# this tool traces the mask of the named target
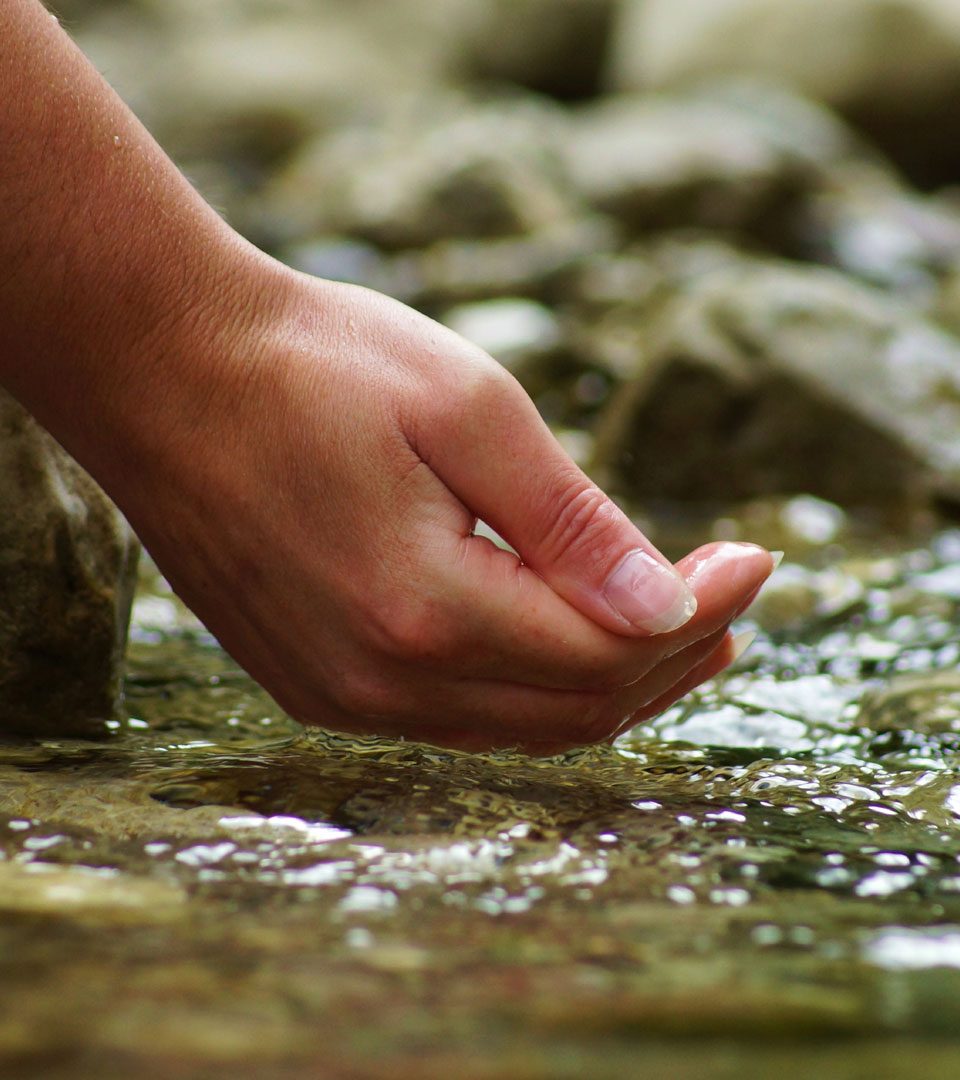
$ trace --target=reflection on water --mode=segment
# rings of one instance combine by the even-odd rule
[[[429,1076],[468,1054],[482,1076],[630,1075],[639,1047],[670,1076],[711,1076],[718,1037],[735,1064],[739,1035],[752,1066],[802,1077],[817,1068],[838,1076],[850,1054],[880,1077],[899,1067],[943,1068],[960,1046],[960,692],[955,635],[960,534],[946,533],[914,552],[832,560],[830,570],[787,563],[757,609],[761,637],[738,670],[610,746],[539,761],[509,754],[471,755],[388,741],[301,731],[167,598],[149,593],[138,609],[128,693],[130,718],[96,742],[6,742],[0,749],[0,932],[5,1008],[0,1015],[0,1044],[20,1075],[235,1075],[239,1065],[273,1076],[334,1075],[388,1061],[393,1075]]]

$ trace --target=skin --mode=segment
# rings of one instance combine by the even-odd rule
[[[387,733],[473,750],[515,745],[538,754],[605,739],[664,707],[731,661],[730,627],[774,567],[769,552],[749,544],[711,544],[687,556],[675,568],[697,599],[697,612],[676,630],[657,634],[622,617],[605,597],[609,577],[629,552],[646,551],[660,567],[669,563],[559,448],[521,388],[495,361],[450,331],[385,296],[295,273],[250,246],[208,207],[46,12],[35,0],[5,0],[0,7],[0,206],[0,381],[77,457],[120,505],[174,588],[242,665],[296,718],[348,731]],[[472,534],[478,515],[510,541],[520,558]]]

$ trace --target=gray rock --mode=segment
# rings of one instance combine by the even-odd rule
[[[958,161],[956,100],[960,82],[960,5],[950,0],[725,0],[624,0],[611,54],[610,84],[625,90],[674,88],[717,75],[750,72],[782,80],[814,99],[834,107],[861,126],[914,175],[927,181],[954,178]]]
[[[471,52],[471,74],[482,78],[503,80],[564,100],[580,99],[597,93],[601,87],[615,14],[620,0],[489,0],[486,18],[481,21]]]
[[[861,726],[877,731],[914,731],[932,734],[960,731],[960,673],[953,671],[906,673],[893,676],[883,686],[871,691],[862,698],[858,722]]]
[[[645,326],[649,349],[637,375],[620,390],[598,432],[596,467],[600,480],[636,497],[678,500],[731,500],[767,494],[810,493],[844,505],[921,504],[932,498],[960,501],[960,342],[897,304],[888,296],[828,270],[743,257],[677,283]]]
[[[536,358],[556,348],[561,339],[561,330],[556,316],[546,307],[534,301],[521,298],[502,297],[498,299],[457,306],[444,313],[440,321],[491,355],[510,371],[514,371],[531,357]]]
[[[427,100],[365,126],[348,128],[310,144],[270,188],[266,198],[276,206],[276,218],[285,218],[291,235],[334,233],[351,235],[387,249],[420,248],[442,239],[510,237],[547,229],[576,216],[579,210],[567,183],[558,150],[563,124],[562,112],[537,101],[521,99],[502,104],[472,105],[458,97],[438,101],[434,94]]]
[[[960,269],[960,206],[947,196],[922,196],[906,190],[888,177],[861,170],[861,175],[844,177],[846,181],[816,195],[804,206],[795,233],[801,240],[794,252],[801,257],[821,261],[902,296],[909,296],[915,305],[934,310],[938,304],[937,291]]]
[[[0,731],[30,734],[90,734],[102,731],[104,721],[113,718],[118,708],[127,625],[134,588],[139,545],[119,511],[80,466],[10,397],[0,390]]]
[[[543,417],[554,426],[580,427],[609,396],[611,381],[606,372],[594,370],[582,362],[570,337],[570,328],[544,305],[520,298],[502,298],[457,306],[443,313],[441,321],[488,352],[514,375],[533,399]],[[583,438],[568,432],[579,454],[583,455]]]
[[[505,295],[526,297],[553,303],[565,292],[564,279],[583,260],[599,252],[609,252],[616,242],[615,231],[608,219],[594,217],[568,221],[524,235],[478,239],[463,238],[442,240],[421,251],[405,252],[396,257],[398,274],[407,284],[407,301],[439,311],[453,304],[497,298]]]
[[[845,126],[820,107],[784,91],[742,80],[727,80],[697,90],[671,95],[626,95],[604,99],[576,111],[563,147],[574,185],[594,207],[615,216],[633,233],[678,225],[751,231],[766,240],[784,228],[784,220],[801,197],[823,186],[831,170],[861,148]]]
[[[447,85],[463,65],[464,55],[488,10],[489,0],[395,0],[388,3],[359,3],[354,0],[219,0],[132,0],[98,5],[76,30],[81,46],[166,147],[177,158],[231,154],[245,160],[292,147],[298,139],[325,130],[366,109],[428,86]]]

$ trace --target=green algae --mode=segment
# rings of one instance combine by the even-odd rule
[[[835,535],[782,567],[756,612],[757,643],[737,669],[616,743],[541,761],[514,754],[470,755],[399,742],[302,730],[282,713],[152,579],[145,582],[134,625],[125,723],[108,725],[101,740],[9,740],[0,745],[0,1061],[10,1076],[439,1076],[456,1067],[465,1076],[903,1076],[955,1068],[960,1059],[960,694],[956,677],[960,532],[869,556]]]

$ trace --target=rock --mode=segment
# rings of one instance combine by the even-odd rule
[[[516,376],[548,422],[568,428],[567,439],[572,439],[581,461],[586,459],[585,444],[593,445],[587,433],[575,430],[587,421],[609,395],[611,380],[606,373],[586,366],[568,338],[568,327],[546,307],[533,301],[517,298],[503,298],[458,306],[444,313],[441,321],[488,352]]]
[[[437,101],[435,95],[420,105],[367,126],[348,128],[310,144],[266,193],[292,236],[331,232],[350,235],[388,249],[420,248],[448,238],[485,238],[518,236],[549,228],[578,215],[579,209],[566,181],[558,149],[563,122],[561,110],[523,99],[501,104],[471,105],[459,98]]]
[[[859,725],[877,731],[914,731],[925,734],[960,733],[960,672],[948,671],[895,674],[880,687],[867,693],[862,700],[858,721]]]
[[[595,208],[615,216],[633,233],[681,225],[749,231],[766,240],[784,229],[784,220],[802,196],[823,186],[830,170],[859,150],[858,142],[844,125],[817,106],[786,92],[740,80],[726,81],[693,93],[626,95],[605,99],[577,110],[563,148],[574,185]]]
[[[353,0],[269,0],[212,0],[200,4],[187,0],[133,0],[124,4],[101,4],[77,30],[78,42],[175,157],[231,155],[243,166],[274,160],[303,138],[344,122],[347,118],[405,94],[447,84],[462,69],[466,52],[487,15],[489,0],[393,0],[388,4],[357,3]]]
[[[470,73],[475,77],[507,81],[564,100],[574,100],[591,96],[600,91],[615,14],[620,0],[491,0],[472,48]]]
[[[512,372],[530,356],[537,357],[555,348],[561,340],[561,331],[557,318],[543,305],[529,299],[505,297],[493,300],[461,305],[446,312],[440,321],[490,354]]]
[[[413,266],[401,259],[391,258],[370,244],[342,237],[327,236],[300,243],[291,244],[281,249],[278,255],[283,262],[302,272],[326,279],[364,286],[403,300],[411,298],[419,287],[420,279]]]
[[[803,207],[794,232],[798,242],[792,254],[830,265],[911,300],[915,305],[938,312],[938,293],[960,269],[960,206],[948,196],[920,196],[874,172],[866,176],[847,177],[847,181],[817,194]],[[947,315],[948,326],[957,322]]]
[[[119,511],[79,465],[9,396],[0,391],[0,680],[0,731],[30,734],[92,734],[103,731],[103,721],[113,718],[118,708],[127,625],[135,582],[139,545]]]
[[[497,298],[504,295],[526,297],[552,303],[563,299],[567,290],[564,280],[581,261],[600,252],[609,252],[616,242],[615,231],[608,220],[601,218],[586,218],[566,222],[525,235],[484,239],[450,239],[440,241],[421,251],[403,253],[396,257],[400,275],[410,290],[406,298],[418,306],[440,311],[453,304]]]
[[[864,130],[916,178],[926,184],[955,178],[960,157],[956,103],[960,82],[960,6],[952,0],[810,0],[800,4],[792,0],[624,0],[611,54],[610,83],[621,89],[671,89],[721,74],[751,72],[782,80],[814,99],[835,107]]]
[[[777,570],[751,607],[750,615],[766,633],[801,632],[813,633],[815,627],[820,633],[828,622],[839,619],[847,622],[853,613],[862,606],[865,596],[864,583],[838,566],[816,571],[794,564],[786,564]]]
[[[636,376],[618,393],[598,431],[596,468],[600,481],[638,498],[680,500],[735,500],[766,494],[810,493],[846,506],[922,504],[933,498],[960,501],[960,342],[880,293],[829,270],[760,259],[734,258],[711,271],[676,282],[646,326],[649,351]]]

